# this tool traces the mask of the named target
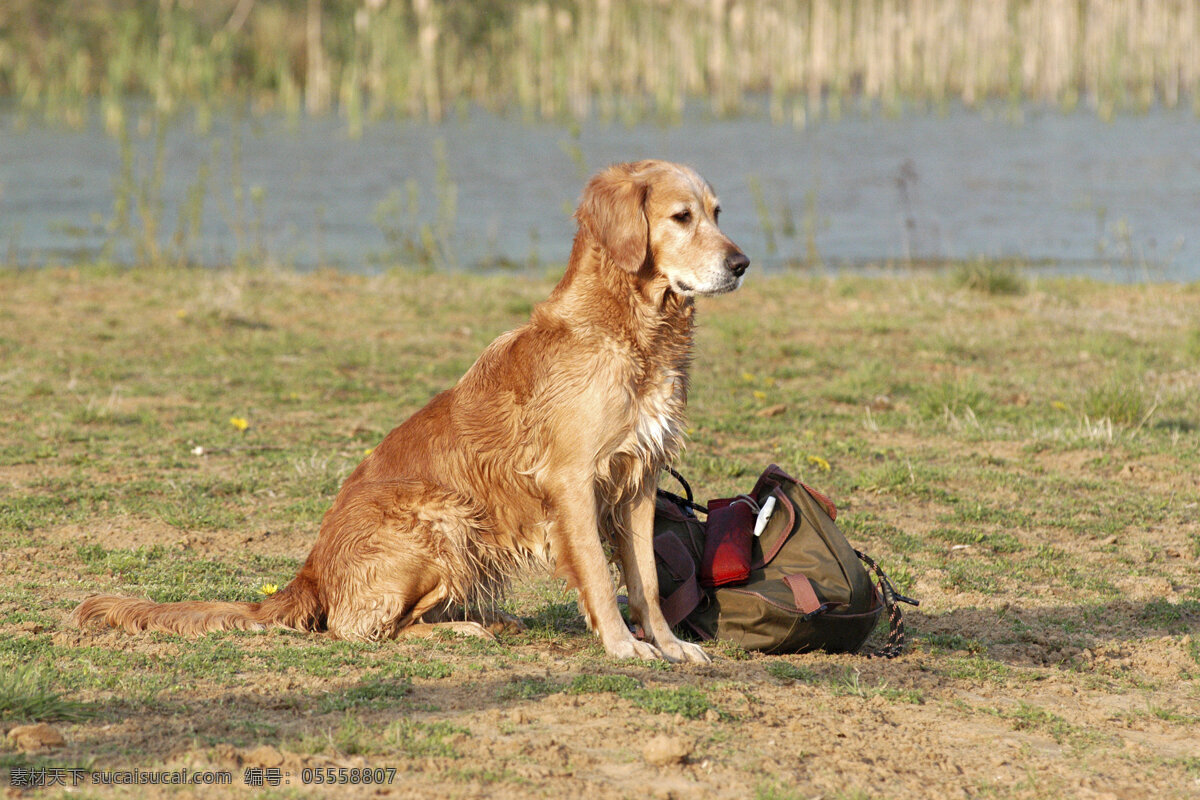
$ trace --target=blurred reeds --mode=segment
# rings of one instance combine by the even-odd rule
[[[260,110],[319,113],[336,110],[357,130],[370,117],[398,115],[440,119],[467,102],[547,118],[607,118],[678,117],[687,101],[699,99],[718,115],[743,111],[748,97],[762,98],[773,120],[799,122],[844,112],[851,103],[895,113],[908,104],[935,105],[957,100],[971,107],[990,100],[1091,107],[1101,114],[1191,102],[1200,112],[1200,5],[1193,0],[558,0],[92,0],[6,0],[0,7],[0,93],[51,119],[79,124],[96,98],[111,129],[121,125],[121,100],[135,94],[151,98],[160,112],[186,105],[201,108],[201,121],[213,106],[236,98]]]

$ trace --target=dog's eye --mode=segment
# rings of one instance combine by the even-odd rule
[[[692,215],[690,210],[685,209],[673,215],[672,214],[672,219],[681,224],[687,224],[691,219]]]
[[[713,216],[714,222],[717,222],[719,218],[721,212],[721,208],[718,206],[713,209]]]

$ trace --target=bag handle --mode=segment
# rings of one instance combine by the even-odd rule
[[[708,507],[695,502],[691,486],[683,476],[670,466],[664,466],[667,472],[675,478],[683,487],[686,497],[682,497],[678,495],[660,488],[657,491],[658,495],[664,497],[684,509],[688,513],[694,516],[693,511],[699,511],[708,514]]]
[[[889,635],[884,645],[872,652],[863,654],[867,657],[891,659],[901,655],[906,643],[906,634],[899,603],[906,603],[915,607],[919,605],[919,601],[905,596],[897,592],[887,576],[875,561],[861,551],[855,550],[856,555],[875,573],[879,580],[880,593],[889,615]]]

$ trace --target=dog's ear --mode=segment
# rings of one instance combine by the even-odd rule
[[[608,168],[593,177],[586,187],[575,215],[577,221],[601,246],[617,266],[632,273],[638,272],[648,258],[649,224],[644,210],[649,184],[625,164],[620,164]]]

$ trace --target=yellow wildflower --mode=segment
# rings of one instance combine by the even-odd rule
[[[831,467],[828,461],[822,457],[815,455],[810,455],[806,457],[808,463],[817,467],[820,471],[827,472],[831,470]]]
[[[243,432],[247,430],[249,426],[248,421],[244,418],[233,416],[229,421],[231,425],[239,431]]]
[[[258,588],[258,593],[264,596],[269,596],[275,594],[278,590],[277,584],[267,583]]]

